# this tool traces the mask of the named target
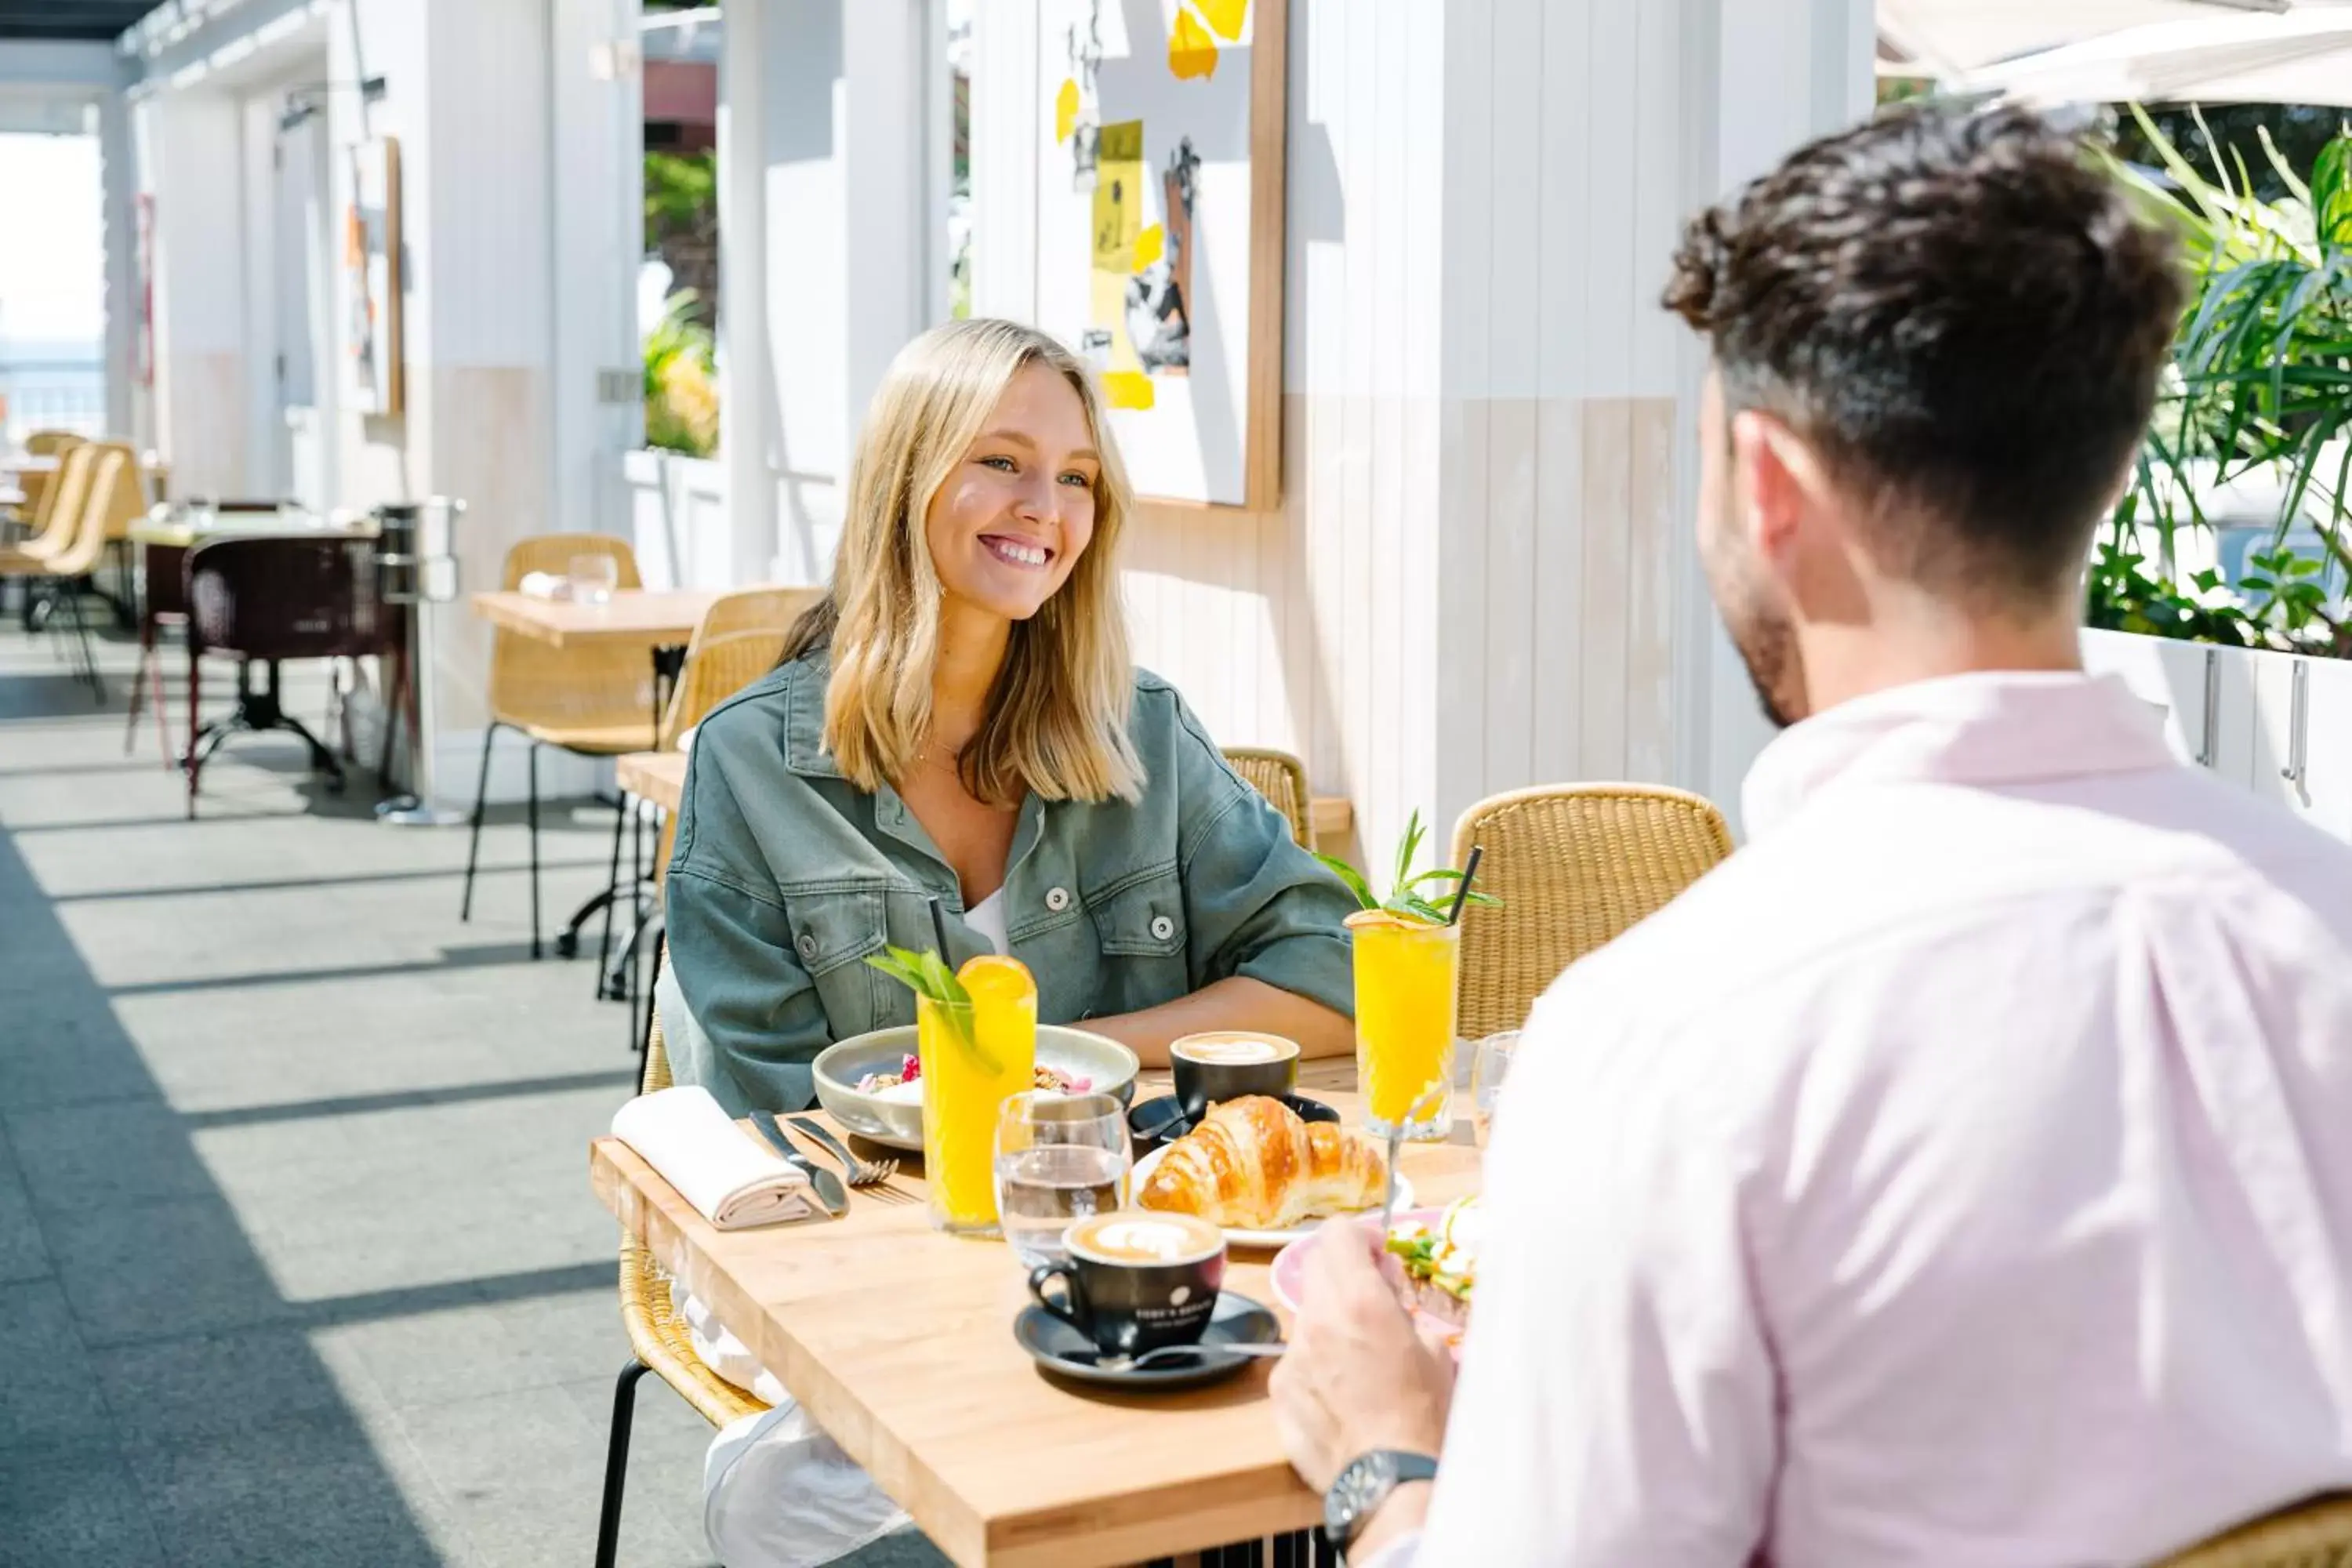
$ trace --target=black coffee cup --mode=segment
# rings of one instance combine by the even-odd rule
[[[1103,1356],[1133,1356],[1160,1347],[1198,1343],[1209,1325],[1226,1267],[1223,1231],[1196,1216],[1123,1210],[1080,1220],[1065,1233],[1068,1261],[1040,1266],[1030,1274],[1030,1291],[1041,1308],[1087,1335]]]
[[[1296,1091],[1300,1050],[1295,1041],[1273,1034],[1235,1030],[1191,1035],[1174,1041],[1170,1049],[1175,1095],[1190,1119],[1196,1121],[1214,1103],[1256,1094],[1280,1099]]]

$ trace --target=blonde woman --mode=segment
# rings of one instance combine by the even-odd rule
[[[667,892],[675,994],[662,1011],[688,1073],[733,1110],[803,1109],[814,1100],[810,1061],[830,1041],[913,1018],[910,993],[862,962],[884,944],[931,948],[930,898],[948,910],[952,963],[992,948],[1022,959],[1037,979],[1041,1021],[1087,1024],[1162,1066],[1172,1039],[1204,1027],[1253,1026],[1295,1037],[1309,1056],[1351,1049],[1351,982],[1342,886],[1292,840],[1284,819],[1234,773],[1171,687],[1129,664],[1116,552],[1133,502],[1092,380],[1051,338],[1013,322],[973,320],[929,331],[901,351],[877,394],[851,474],[847,514],[828,597],[793,629],[782,667],[717,710],[699,728]]]
[[[1171,688],[1130,666],[1115,553],[1132,500],[1092,381],[1052,339],[1009,321],[976,321],[942,327],[908,344],[885,375],[859,444],[830,595],[793,630],[781,668],[716,710],[698,729],[667,894],[671,963],[658,1001],[681,1080],[700,1082],[731,1110],[802,1109],[814,1100],[811,1061],[831,1041],[913,1018],[910,993],[862,962],[884,945],[934,946],[929,900],[946,910],[952,963],[992,949],[1021,958],[1037,979],[1041,1021],[1085,1023],[1163,1066],[1171,1039],[1202,1029],[1243,1026],[1284,1033],[1312,1056],[1350,1049],[1352,988],[1345,889],[1291,838],[1286,823],[1232,769]],[[712,1547],[734,1568],[799,1568],[857,1551],[859,1563],[941,1562],[915,1537],[872,1544],[908,1521],[708,1311],[690,1297],[679,1301],[704,1361],[776,1406],[721,1432],[705,1466]]]

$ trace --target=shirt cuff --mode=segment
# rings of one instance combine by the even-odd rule
[[[1360,1563],[1350,1562],[1348,1568],[1409,1568],[1417,1552],[1421,1532],[1414,1531],[1399,1537],[1391,1542],[1373,1557]]]

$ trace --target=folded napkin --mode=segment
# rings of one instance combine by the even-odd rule
[[[611,1132],[640,1155],[719,1229],[729,1230],[816,1217],[824,1211],[810,1198],[806,1175],[756,1142],[732,1121],[708,1090],[698,1086],[679,1086],[638,1097],[625,1104],[614,1117]]]
[[[562,574],[532,571],[524,574],[518,584],[518,591],[528,596],[549,600],[564,599],[570,596],[569,579]]]

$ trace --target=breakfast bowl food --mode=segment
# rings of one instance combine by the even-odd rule
[[[813,1066],[817,1098],[824,1110],[845,1129],[873,1142],[914,1152],[922,1151],[922,1099],[919,1070],[908,1071],[916,1058],[917,1029],[906,1026],[873,1031],[840,1041],[818,1055]],[[1132,1050],[1105,1037],[1069,1026],[1040,1025],[1035,1029],[1036,1087],[1066,1092],[1110,1094],[1125,1104],[1132,1098],[1139,1064]]]

